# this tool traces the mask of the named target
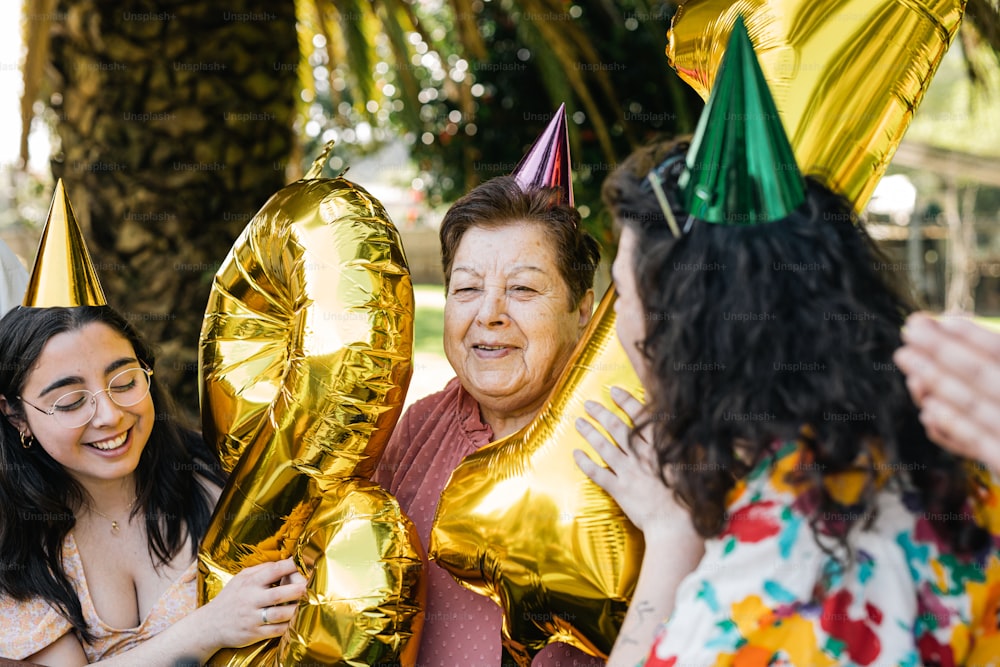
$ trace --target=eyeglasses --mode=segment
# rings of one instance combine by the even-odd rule
[[[686,151],[679,151],[669,155],[647,174],[647,179],[642,185],[642,190],[651,191],[654,181],[654,177],[657,184],[662,184],[668,177],[676,182],[677,178],[683,170],[686,163]]]
[[[679,172],[684,166],[686,158],[684,150],[669,156],[647,174],[646,180],[642,184],[643,189],[654,192],[662,212],[674,237],[678,238],[689,231],[693,220],[689,215],[682,233],[679,227],[666,196],[662,184],[672,170]]]
[[[107,392],[109,399],[118,406],[124,408],[133,406],[145,399],[150,390],[150,381],[153,371],[143,368],[129,368],[111,378],[107,388],[96,393],[86,390],[77,390],[66,393],[55,400],[51,408],[47,410],[38,407],[19,397],[22,402],[45,414],[55,417],[57,423],[66,428],[77,428],[88,424],[96,414],[97,406],[97,396],[101,393]]]

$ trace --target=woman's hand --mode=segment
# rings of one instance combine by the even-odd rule
[[[299,573],[293,560],[285,559],[280,561],[262,564],[247,568],[235,575],[212,601],[199,610],[211,615],[220,647],[238,648],[269,638],[281,636],[287,630],[288,624],[296,608],[295,602],[306,593],[306,579]]]
[[[918,313],[909,317],[903,332],[904,345],[894,355],[895,362],[906,375],[908,388],[914,400],[921,409],[920,418],[931,438],[943,447],[962,456],[981,461],[1000,473],[1000,335],[977,325],[966,318],[947,317],[936,320],[925,314]]]
[[[628,438],[632,428],[604,406],[594,401],[586,401],[586,412],[611,435],[615,442],[610,441],[586,419],[581,418],[576,421],[576,429],[590,444],[608,467],[599,466],[580,450],[574,450],[574,457],[581,470],[616,501],[633,524],[643,532],[648,539],[660,534],[675,535],[680,531],[694,533],[688,513],[677,502],[672,491],[665,483],[657,469],[656,456],[648,437],[648,431],[637,438],[638,451],[633,451]],[[625,390],[616,387],[611,390],[612,400],[635,422],[643,405]]]
[[[158,634],[138,644],[129,650],[96,663],[110,667],[131,667],[138,665],[165,667],[178,664],[203,664],[221,649],[242,647],[263,640],[280,636],[285,633],[296,608],[294,602],[306,593],[306,579],[298,574],[295,564],[290,558],[247,568],[235,575],[212,600]],[[58,664],[74,664],[68,660]]]
[[[574,451],[574,457],[581,470],[615,499],[627,516],[643,533],[646,542],[642,565],[630,605],[607,663],[609,667],[635,665],[648,656],[657,627],[672,613],[678,584],[694,569],[704,553],[703,542],[692,526],[689,514],[676,501],[673,493],[659,473],[656,456],[648,433],[634,440],[636,451],[631,448],[629,437],[632,427],[598,403],[588,401],[585,406],[588,413],[611,435],[615,442],[611,442],[586,419],[577,419],[576,427],[609,467],[601,467],[580,450]],[[634,423],[642,408],[641,403],[623,389],[612,388],[612,398]]]

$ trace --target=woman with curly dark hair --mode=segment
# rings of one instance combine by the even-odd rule
[[[914,309],[908,298],[879,271],[886,264],[847,202],[814,179],[801,179],[773,106],[712,118],[713,100],[726,99],[728,82],[721,75],[691,148],[658,146],[635,154],[605,184],[604,197],[623,228],[614,267],[619,337],[649,392],[645,408],[626,395],[618,401],[637,423],[633,432],[604,408],[591,405],[590,412],[624,448],[615,448],[589,424],[578,426],[610,466],[609,471],[578,455],[581,467],[643,527],[657,522],[635,491],[643,477],[660,476],[706,543],[698,568],[673,589],[672,612],[648,654],[650,637],[620,636],[609,664],[633,665],[642,652],[648,667],[667,665],[981,664],[1000,650],[996,611],[1000,600],[1000,494],[988,472],[932,444],[922,426],[902,375],[893,363],[905,317]],[[661,566],[665,553],[647,553],[642,577]],[[631,607],[647,603],[641,580]],[[748,61],[735,66],[723,66],[743,74],[744,96]]]
[[[222,647],[235,647],[282,634],[304,588],[301,580],[278,585],[283,577],[297,578],[292,560],[261,564],[237,574],[208,605],[197,607],[197,547],[206,530],[224,481],[217,459],[198,434],[182,427],[174,417],[170,398],[157,381],[154,354],[124,316],[107,305],[60,182],[25,301],[0,320],[0,554],[0,656],[46,665],[71,666],[89,664],[171,666],[181,659],[206,660]]]

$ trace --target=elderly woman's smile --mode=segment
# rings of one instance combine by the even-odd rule
[[[501,343],[480,342],[480,343],[473,344],[472,348],[477,357],[483,359],[496,359],[504,357],[517,346]]]
[[[444,350],[462,384],[479,403],[484,418],[491,424],[503,424],[501,437],[525,424],[541,405],[568,358],[590,316],[592,297],[588,295],[580,304],[574,304],[568,287],[560,272],[556,250],[544,225],[534,222],[515,222],[496,228],[471,227],[465,232],[455,252],[445,309]]]

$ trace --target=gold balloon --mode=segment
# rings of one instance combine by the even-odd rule
[[[423,618],[424,587],[419,540],[413,526],[392,496],[368,480],[399,416],[411,372],[413,311],[412,285],[400,238],[380,203],[360,187],[344,179],[318,179],[325,153],[305,178],[278,191],[251,220],[216,274],[201,335],[200,364],[203,423],[206,439],[217,448],[231,474],[199,552],[199,596],[202,604],[213,598],[233,575],[248,566],[292,556],[309,579],[308,588],[284,638],[215,654],[210,665],[321,665],[415,664]]]
[[[668,36],[667,57],[680,76],[706,100],[737,15],[742,14],[803,174],[818,174],[830,187],[846,196],[859,211],[864,207],[890,161],[940,61],[957,32],[965,7],[965,0],[688,0],[676,11]]]
[[[592,398],[612,407],[609,389],[619,385],[641,398],[643,390],[614,331],[613,289],[609,289],[546,404],[528,426],[471,454],[456,468],[441,495],[430,539],[430,557],[471,590],[491,598],[505,610],[502,634],[505,649],[522,665],[529,665],[532,657],[548,643],[561,640],[595,656],[607,657],[618,633],[636,583],[644,549],[642,535],[610,497],[579,470],[571,454],[577,448],[600,460],[574,426],[577,417],[586,416],[582,403]]]

